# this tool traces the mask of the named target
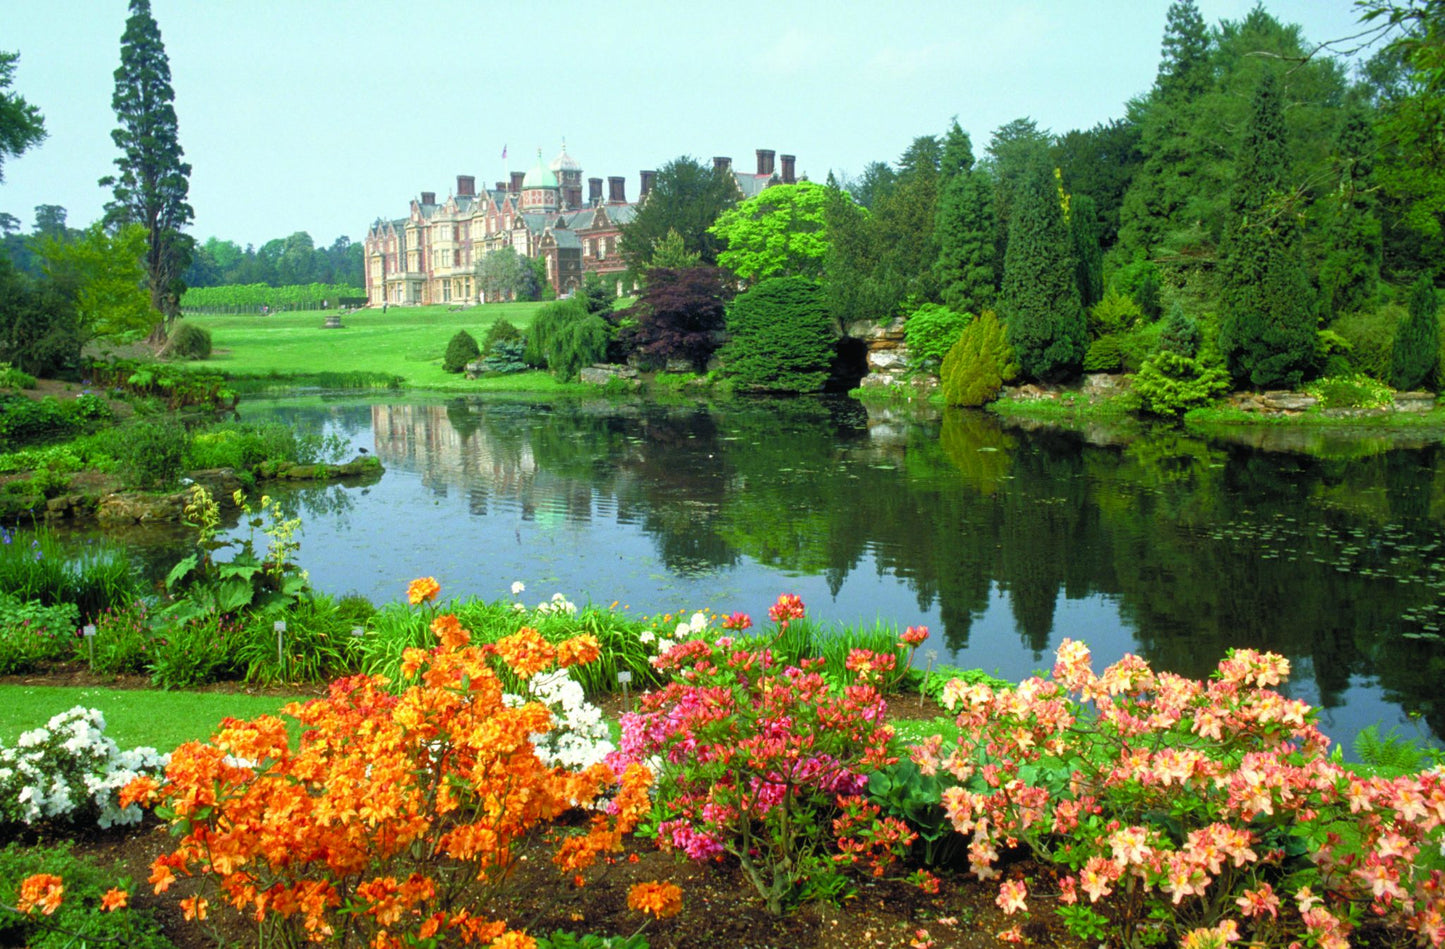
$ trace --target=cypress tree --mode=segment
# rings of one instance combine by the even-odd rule
[[[1010,225],[1001,295],[1009,342],[1014,348],[1022,374],[1039,379],[1059,378],[1078,371],[1087,347],[1087,326],[1075,278],[1075,263],[1054,177],[1045,162],[1035,161],[1019,183]]]
[[[1267,72],[1259,84],[1236,162],[1236,181],[1231,197],[1231,216],[1223,241],[1220,345],[1231,375],[1238,384],[1259,387],[1296,387],[1313,367],[1316,349],[1316,321],[1310,305],[1313,295],[1301,258],[1297,213],[1282,188],[1286,165],[1286,148],[1280,93],[1274,72]]]
[[[970,138],[955,121],[945,140],[941,172],[943,177],[938,203],[935,232],[939,253],[935,269],[941,297],[945,305],[956,312],[977,314],[992,306],[995,297],[994,232],[992,184],[984,173],[975,167]]]
[[[149,0],[131,0],[129,17],[121,40],[121,64],[114,74],[115,84],[112,103],[119,125],[111,135],[121,154],[114,162],[120,173],[101,179],[100,186],[113,188],[113,200],[106,205],[106,221],[113,225],[140,223],[147,231],[146,271],[153,307],[169,321],[179,315],[179,299],[185,288],[182,275],[190,264],[192,240],[180,232],[193,220],[193,210],[187,202],[191,165],[182,161],[168,60],[158,27],[151,14]],[[156,329],[163,336],[165,323]]]
[[[1368,115],[1360,108],[1348,112],[1336,141],[1335,154],[1340,176],[1328,227],[1326,256],[1321,266],[1319,277],[1326,304],[1333,316],[1363,309],[1372,302],[1379,281],[1383,250],[1382,226],[1377,214],[1377,202],[1372,187],[1375,139]]]
[[[1439,344],[1438,305],[1433,281],[1429,275],[1423,275],[1412,287],[1407,314],[1401,322],[1396,334],[1392,355],[1390,384],[1398,390],[1415,389],[1427,380],[1437,365]]]
[[[1082,193],[1071,196],[1069,221],[1070,237],[1076,261],[1076,279],[1083,307],[1088,309],[1104,297],[1103,258],[1099,240],[1096,205],[1092,198]]]

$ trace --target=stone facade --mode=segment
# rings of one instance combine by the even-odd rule
[[[439,203],[436,192],[422,191],[403,218],[375,220],[364,239],[365,283],[369,305],[471,304],[497,301],[482,292],[478,273],[486,254],[511,246],[522,258],[544,260],[548,285],[560,296],[576,291],[587,273],[596,273],[611,282],[620,296],[633,288],[625,282],[626,266],[619,253],[620,233],[650,192],[656,172],[642,170],[637,202],[628,202],[624,177],[608,177],[605,198],[602,178],[590,177],[584,200],[582,167],[564,148],[548,165],[538,149],[536,165],[526,172],[511,172],[508,180],[478,192],[474,175],[458,175],[455,192]],[[759,148],[756,173],[735,172],[728,157],[713,158],[715,167],[731,172],[742,198],[752,197],[773,182],[794,182],[795,156],[781,155],[782,174],[774,173],[775,152]]]

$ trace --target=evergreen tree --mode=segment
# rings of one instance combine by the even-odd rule
[[[1076,194],[1070,198],[1069,232],[1076,263],[1076,279],[1082,304],[1087,310],[1104,297],[1103,258],[1099,242],[1096,204],[1088,195]]]
[[[1437,363],[1439,347],[1438,304],[1433,281],[1428,274],[1420,277],[1412,287],[1407,314],[1401,322],[1395,338],[1392,356],[1390,385],[1400,390],[1416,389],[1429,378]]]
[[[935,272],[941,296],[946,306],[958,313],[979,313],[992,306],[995,297],[994,230],[991,183],[983,172],[975,167],[970,138],[955,120],[945,140],[941,170],[942,178],[935,225],[935,239],[939,249]]]
[[[1039,379],[1057,378],[1078,371],[1087,348],[1087,326],[1075,278],[1075,263],[1060,205],[1056,181],[1046,163],[1037,161],[1018,185],[1010,227],[1001,294],[1001,302],[1009,339],[1024,375]]]
[[[1188,101],[1202,95],[1208,90],[1210,45],[1206,24],[1193,0],[1173,0],[1167,14],[1165,32],[1161,47],[1162,54],[1155,87],[1162,98]]]
[[[1032,119],[1025,117],[1007,123],[996,130],[988,148],[989,167],[994,183],[995,254],[994,259],[995,273],[1002,275],[1016,193],[1028,172],[1036,162],[1048,163],[1049,133],[1045,130],[1040,130]]]
[[[685,252],[698,254],[701,264],[713,265],[724,245],[722,239],[708,231],[722,212],[735,204],[739,196],[736,182],[731,174],[687,156],[680,156],[662,167],[658,172],[647,200],[639,206],[633,219],[622,227],[619,248],[632,274],[640,276],[644,274],[660,244],[672,231],[682,236]]]
[[[43,119],[39,109],[19,95],[5,92],[11,84],[19,54],[0,51],[0,183],[4,180],[4,161],[7,156],[18,156],[29,148],[41,142],[46,136]]]
[[[1372,186],[1375,140],[1367,114],[1357,107],[1347,114],[1336,143],[1336,157],[1339,164],[1339,187],[1333,198],[1327,236],[1328,246],[1319,277],[1326,304],[1333,316],[1363,309],[1373,300],[1379,280],[1383,256],[1382,225],[1376,213],[1376,201]]]
[[[940,181],[941,145],[934,136],[919,136],[899,159],[899,170],[894,184],[875,199],[872,209],[878,238],[883,279],[901,289],[900,303],[904,297],[913,296],[923,300],[934,300],[937,290],[932,267],[939,255],[934,235]]]
[[[1316,321],[1310,307],[1313,294],[1300,257],[1298,215],[1284,188],[1286,141],[1279,84],[1273,72],[1265,73],[1254,98],[1253,109],[1237,159],[1236,184],[1231,199],[1232,218],[1226,231],[1222,267],[1220,348],[1226,358],[1230,374],[1237,383],[1256,387],[1297,386],[1313,366],[1316,349]]]
[[[191,166],[181,160],[183,152],[179,145],[168,61],[157,24],[151,14],[149,0],[131,0],[129,17],[121,40],[121,66],[116,70],[112,104],[120,126],[111,135],[122,155],[114,161],[120,173],[100,180],[100,186],[113,188],[113,200],[106,205],[107,224],[139,223],[147,229],[146,271],[152,306],[165,316],[166,322],[156,329],[163,336],[165,325],[179,315],[179,300],[185,288],[182,277],[190,262],[191,239],[181,232],[193,219],[193,210],[187,202]]]

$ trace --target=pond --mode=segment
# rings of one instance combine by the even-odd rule
[[[922,661],[979,667],[1013,680],[1051,666],[1054,647],[1066,636],[1089,643],[1098,669],[1129,651],[1182,675],[1205,676],[1231,646],[1281,651],[1294,665],[1290,693],[1321,707],[1323,728],[1339,741],[1374,723],[1416,738],[1445,735],[1445,709],[1436,698],[1445,675],[1445,455],[1435,442],[1388,451],[1384,442],[1336,440],[1325,457],[1196,438],[1171,430],[1113,442],[1053,431],[1024,432],[983,413],[915,414],[870,410],[846,398],[673,405],[627,401],[535,401],[381,395],[246,403],[245,420],[280,418],[301,430],[334,432],[382,459],[387,473],[372,485],[311,487],[283,493],[304,517],[299,560],[320,590],[395,600],[414,576],[435,575],[448,595],[507,596],[514,580],[525,582],[529,603],[554,593],[647,614],[703,608],[761,616],[781,592],[799,593],[814,618],[848,624],[927,624],[934,632]]]

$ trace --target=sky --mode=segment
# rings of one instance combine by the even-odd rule
[[[171,67],[180,143],[191,164],[192,235],[257,245],[304,229],[322,246],[343,235],[359,241],[374,219],[402,217],[419,192],[453,193],[457,174],[475,175],[480,189],[566,149],[589,177],[625,176],[627,198],[637,196],[639,169],[655,169],[680,156],[729,156],[742,170],[754,169],[756,148],[797,155],[797,172],[816,180],[860,173],[870,161],[895,161],[918,135],[942,134],[955,116],[981,152],[995,128],[1024,115],[1057,134],[1122,116],[1126,100],[1147,91],[1156,72],[1168,0],[935,0],[693,3],[659,0],[495,2],[491,0],[432,0],[427,4],[341,0],[151,0]],[[122,0],[0,0],[0,49],[21,54],[11,89],[42,110],[48,135],[42,144],[4,163],[0,207],[31,229],[36,204],[62,205],[73,228],[97,220],[108,195],[96,182],[114,171],[112,92],[128,5]],[[1316,44],[1359,32],[1353,0],[1264,0],[1265,8]],[[1209,24],[1246,15],[1255,0],[1196,0]]]

